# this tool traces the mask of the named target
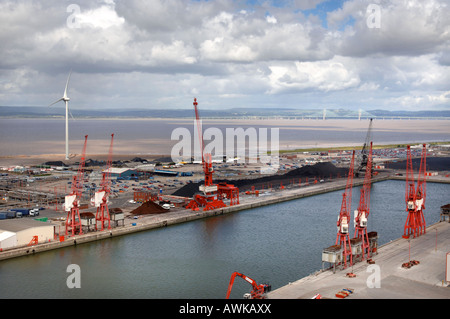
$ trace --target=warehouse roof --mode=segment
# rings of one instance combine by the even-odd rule
[[[2,220],[0,222],[0,230],[8,231],[13,232],[17,232],[36,227],[47,227],[51,226],[54,227],[55,225],[48,222],[44,222],[35,220],[31,218],[28,218],[24,217],[26,218],[21,218]]]
[[[11,237],[17,236],[15,234],[15,233],[7,231],[1,231],[0,229],[0,241],[2,241]]]
[[[127,171],[131,170],[133,169],[127,168],[118,168],[113,167],[109,168],[109,169],[112,175],[113,174],[121,174]],[[107,169],[105,170],[103,171],[105,172],[109,170]]]

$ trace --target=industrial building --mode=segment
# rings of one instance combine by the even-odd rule
[[[133,169],[127,168],[120,168],[110,167],[109,169],[111,174],[111,178],[124,178],[124,179],[137,177],[138,175],[137,171]]]
[[[103,176],[103,173],[105,173],[109,170],[110,170],[110,174],[112,179],[126,179],[135,178],[139,176],[139,174],[135,169],[129,168],[121,168],[111,167],[101,172],[99,171],[94,171],[89,175],[89,179],[92,180],[101,180]]]
[[[9,219],[0,221],[0,249],[3,250],[10,248],[26,246],[37,237],[37,242],[40,243],[48,242],[54,239],[55,233],[55,225],[47,222],[38,221],[30,218],[22,218],[20,219]]]

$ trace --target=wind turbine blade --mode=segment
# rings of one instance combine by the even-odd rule
[[[72,72],[72,70],[71,70],[67,79],[67,80],[64,93],[64,97],[67,98],[67,92],[69,80]]]
[[[75,119],[72,114],[69,107],[68,108],[69,113],[73,120],[75,120]]]
[[[58,103],[58,102],[63,100],[63,98],[62,98],[58,100],[49,105],[49,107],[57,103]]]

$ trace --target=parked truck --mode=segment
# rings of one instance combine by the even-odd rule
[[[39,216],[39,208],[34,208],[29,210],[29,215],[32,216]]]
[[[16,212],[16,217],[20,217],[25,216],[39,216],[39,211],[40,209],[36,207],[36,208],[29,209],[27,208],[16,208],[10,209]],[[17,213],[22,213],[18,216],[17,215]]]

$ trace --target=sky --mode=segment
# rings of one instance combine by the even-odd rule
[[[250,0],[49,0],[43,1],[21,0],[1,0],[0,8],[0,106],[47,106],[62,97],[67,78],[71,71],[68,94],[71,109],[189,109],[195,96],[200,108],[214,110],[249,107],[258,108],[332,109],[371,110],[375,109],[416,111],[421,110],[450,110],[450,0],[351,0],[345,1],[303,0]]]

